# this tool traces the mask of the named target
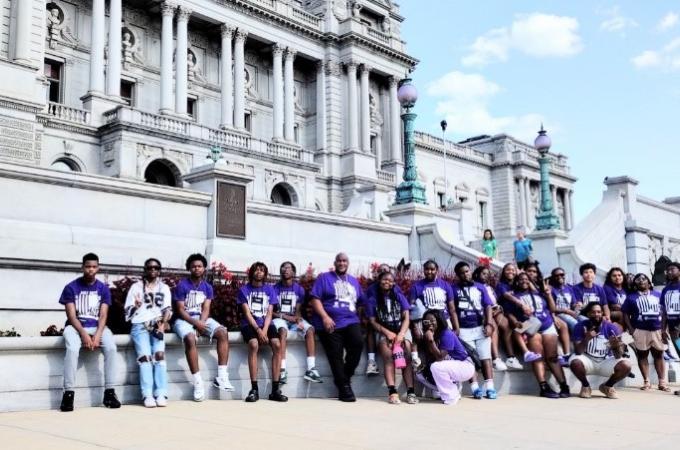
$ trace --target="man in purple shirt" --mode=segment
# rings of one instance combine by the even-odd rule
[[[312,323],[317,330],[328,359],[339,394],[339,401],[354,402],[356,398],[351,387],[351,378],[360,360],[363,346],[362,338],[357,311],[358,304],[363,302],[363,296],[361,287],[356,278],[348,274],[349,258],[345,253],[338,253],[335,258],[334,265],[334,270],[318,275],[310,295],[313,312]]]
[[[579,272],[582,277],[582,282],[577,284],[573,288],[574,294],[573,305],[573,309],[578,312],[589,303],[594,302],[600,304],[602,307],[605,320],[610,321],[610,312],[605,293],[603,287],[595,283],[596,277],[596,266],[591,263],[585,263],[579,267]]]
[[[60,304],[64,305],[67,319],[63,334],[66,350],[64,361],[64,390],[60,410],[65,412],[74,410],[74,390],[80,349],[83,347],[91,351],[101,347],[104,354],[105,362],[105,387],[103,403],[107,408],[120,408],[121,404],[115,393],[114,386],[116,346],[111,332],[106,325],[108,310],[111,303],[111,297],[109,289],[105,284],[95,278],[99,268],[99,257],[93,253],[88,253],[82,257],[82,276],[66,285],[59,300]]]

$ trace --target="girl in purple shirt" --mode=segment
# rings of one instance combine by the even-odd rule
[[[603,288],[605,293],[605,297],[609,308],[611,321],[617,323],[623,328],[625,325],[623,318],[623,314],[621,311],[622,306],[627,296],[627,293],[625,289],[625,282],[626,276],[622,269],[618,267],[613,267],[608,271]]]

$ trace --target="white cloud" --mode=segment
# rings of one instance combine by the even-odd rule
[[[637,69],[651,69],[674,70],[680,70],[680,38],[676,38],[658,50],[647,50],[636,56],[631,58],[631,62]]]
[[[600,29],[609,32],[617,32],[625,35],[625,30],[629,28],[634,28],[638,26],[638,24],[634,19],[623,16],[618,5],[602,12],[603,15],[607,16],[607,19],[600,24]]]
[[[680,21],[680,17],[677,13],[673,12],[668,12],[659,22],[656,27],[657,31],[662,32],[668,31],[676,26]]]
[[[516,15],[512,24],[508,27],[492,29],[483,35],[478,37],[470,47],[470,53],[463,57],[461,62],[465,66],[481,66],[495,62],[501,62],[507,60],[512,50],[534,57],[567,57],[579,53],[582,49],[582,43],[578,32],[579,24],[576,18],[538,13]]]
[[[459,136],[466,137],[482,134],[489,134],[506,133],[531,143],[540,124],[543,120],[542,116],[536,113],[508,116],[494,116],[489,110],[489,103],[495,96],[503,91],[502,87],[478,74],[472,74],[456,71],[452,71],[427,85],[427,94],[438,99],[436,105],[436,113],[445,117],[452,132]]]

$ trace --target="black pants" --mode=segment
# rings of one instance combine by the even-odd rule
[[[331,333],[324,331],[317,333],[325,351],[334,379],[335,385],[339,387],[349,384],[351,377],[359,363],[363,348],[363,340],[359,324],[353,324],[340,329],[336,329]]]

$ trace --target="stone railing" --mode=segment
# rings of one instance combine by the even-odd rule
[[[322,20],[318,17],[299,8],[294,6],[288,2],[277,0],[247,0],[244,2],[253,4],[259,7],[273,11],[290,20],[296,21],[320,31],[321,29]]]
[[[62,104],[53,102],[49,102],[47,106],[47,114],[61,120],[78,123],[86,125],[90,123],[90,112],[88,111],[72,107]]]
[[[266,146],[266,152],[273,156],[278,156],[291,159],[302,159],[301,154],[301,148],[297,146],[276,142],[268,142]]]
[[[420,147],[428,150],[443,154],[445,148],[446,149],[447,155],[452,157],[459,156],[465,157],[480,161],[489,164],[493,162],[493,154],[477,150],[465,145],[461,145],[453,142],[436,137],[427,133],[419,132],[415,132],[416,142],[416,148]]]
[[[251,137],[241,133],[225,130],[209,129],[209,140],[217,143],[223,145],[247,149],[251,149]]]
[[[292,16],[296,19],[318,28],[320,24],[320,19],[316,16],[293,6],[291,6]]]
[[[385,182],[394,185],[396,181],[396,177],[394,173],[388,171],[380,170],[376,170],[377,177],[379,181]]]
[[[530,148],[516,149],[512,154],[512,161],[517,162],[526,161],[538,164],[538,160],[541,156],[537,150]],[[569,174],[570,170],[566,162],[566,158],[562,155],[549,153],[551,170],[561,173]]]
[[[389,44],[390,40],[390,36],[387,34],[367,25],[365,27],[365,31],[368,36],[373,39],[385,44]]]

